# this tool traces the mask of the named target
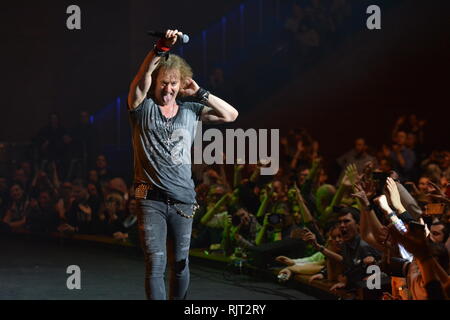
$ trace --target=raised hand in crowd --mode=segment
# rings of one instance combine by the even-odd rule
[[[350,195],[353,197],[359,200],[361,205],[364,207],[360,209],[364,210],[363,209],[363,208],[367,208],[371,205],[370,204],[369,198],[365,190],[361,184],[355,184],[354,187],[354,192]]]
[[[359,177],[358,174],[357,168],[355,164],[351,164],[346,167],[344,176],[342,180],[342,184],[347,187],[352,187],[357,181]]]
[[[396,182],[391,178],[389,177],[386,182],[387,189],[389,192],[389,197],[392,204],[397,213],[401,214],[405,212],[406,211],[403,205],[402,205],[400,196]]]

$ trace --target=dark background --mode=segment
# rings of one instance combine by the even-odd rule
[[[78,119],[79,110],[94,112],[104,107],[118,96],[127,92],[129,84],[140,64],[153,44],[155,39],[146,36],[145,31],[150,29],[163,30],[173,25],[189,34],[195,34],[230,10],[238,4],[238,0],[217,1],[197,0],[192,3],[185,1],[147,1],[143,0],[123,1],[90,0],[70,1],[25,1],[3,2],[1,12],[1,29],[2,47],[0,60],[2,73],[1,86],[3,94],[2,111],[0,123],[0,141],[27,141],[47,120],[48,112],[55,111],[60,113],[63,123],[69,125],[74,118]],[[81,9],[81,30],[70,31],[66,27],[66,21],[69,16],[66,12],[67,7],[73,4],[78,5]]]
[[[428,149],[441,148],[449,148],[450,132],[449,127],[450,119],[449,86],[450,64],[450,22],[449,15],[450,3],[441,1],[405,1],[403,5],[394,8],[382,17],[382,30],[372,31],[365,29],[344,43],[334,53],[318,63],[317,67],[303,75],[261,106],[264,115],[261,119],[253,117],[246,119],[245,123],[262,122],[261,127],[281,128],[306,127],[321,144],[321,152],[325,154],[325,159],[332,159],[353,146],[353,141],[359,137],[365,137],[371,146],[379,146],[383,143],[390,143],[392,128],[399,115],[416,113],[419,118],[428,120],[425,132],[425,141]],[[378,1],[381,7],[384,1]]]
[[[244,1],[237,0],[217,1],[103,1],[25,1],[3,2],[1,13],[1,64],[2,112],[0,118],[0,141],[27,141],[45,124],[49,111],[59,111],[64,125],[71,126],[82,109],[95,113],[127,90],[131,80],[154,40],[144,35],[147,29],[164,29],[174,26],[190,34],[196,34]],[[428,120],[426,139],[430,146],[448,147],[448,84],[450,43],[449,38],[449,1],[406,1],[382,16],[382,30],[372,31],[365,29],[346,41],[308,72],[296,79],[278,79],[286,82],[282,89],[275,91],[271,98],[252,109],[233,101],[242,114],[234,126],[240,127],[273,128],[306,127],[321,144],[322,153],[327,157],[334,157],[351,147],[354,138],[364,135],[373,146],[389,140],[390,131],[397,115],[413,113]],[[72,4],[80,5],[82,13],[82,31],[69,31],[66,27],[66,8]],[[366,22],[367,13],[358,11],[363,26]],[[383,1],[372,1],[383,9]],[[268,74],[259,81],[264,82],[272,76]]]

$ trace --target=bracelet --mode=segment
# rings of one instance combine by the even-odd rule
[[[205,89],[200,87],[198,91],[197,92],[194,97],[199,103],[204,104],[206,105],[208,101],[209,96],[210,92]]]
[[[395,216],[397,215],[393,212],[390,213],[386,216],[389,218],[390,218],[394,216]]]
[[[155,46],[154,45],[154,49],[153,49],[156,55],[156,56],[160,57],[165,56],[167,61],[169,55],[170,47],[167,47],[163,45],[162,39],[159,39]]]

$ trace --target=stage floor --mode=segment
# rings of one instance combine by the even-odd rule
[[[104,247],[94,244],[60,243],[56,240],[14,237],[0,238],[0,300],[143,300],[145,296],[143,283],[144,267],[142,255],[138,254],[131,249]],[[215,267],[203,264],[196,261],[191,261],[191,283],[188,296],[188,300],[315,300],[315,298],[294,289],[290,289],[273,282],[266,282],[243,275],[230,272],[222,267]],[[66,284],[68,277],[72,274],[66,274],[69,265],[78,265],[81,270],[81,290],[69,290]]]

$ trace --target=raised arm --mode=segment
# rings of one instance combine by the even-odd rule
[[[327,257],[337,262],[342,262],[343,260],[343,256],[323,246],[318,243],[315,234],[310,231],[306,229],[301,239],[312,244],[315,249],[320,252]]]
[[[215,123],[232,122],[236,120],[238,116],[238,111],[232,106],[225,101],[218,97],[210,93],[207,102],[207,107],[204,108],[202,114],[202,121],[209,123]]]
[[[128,108],[132,110],[139,106],[145,98],[151,86],[153,73],[157,67],[160,60],[160,54],[166,51],[176,43],[178,30],[167,30],[165,37],[159,40],[155,48],[148,53],[137,74],[131,83],[128,98]]]
[[[218,214],[218,210],[226,203],[230,200],[231,194],[229,193],[225,193],[221,198],[212,208],[207,211],[205,215],[201,218],[200,223],[204,225],[206,225],[217,212]]]
[[[266,214],[264,218],[263,224],[261,228],[258,232],[255,241],[255,243],[257,246],[263,243],[266,236],[266,233],[269,225],[268,218],[268,214]]]
[[[320,159],[316,159],[312,161],[312,165],[308,175],[306,179],[302,186],[300,186],[302,194],[302,195],[307,196],[312,191],[320,171],[320,167],[321,161]]]
[[[331,202],[319,219],[320,219],[321,223],[325,223],[330,217],[333,212],[333,208],[339,205],[346,194],[352,189],[352,185],[354,185],[357,177],[357,170],[356,165],[352,164],[346,167],[344,176]]]
[[[384,251],[386,249],[382,244],[386,236],[384,231],[383,226],[378,219],[375,214],[370,208],[370,203],[367,197],[366,193],[361,186],[358,184],[354,186],[354,192],[352,196],[357,199],[358,206],[361,214],[360,219],[360,230],[361,238],[374,248],[380,251]]]
[[[273,192],[273,190],[269,190],[271,191],[266,191],[266,193],[262,195],[262,199],[256,215],[257,218],[260,218],[264,216],[266,212],[267,207],[272,196]]]
[[[180,89],[181,93],[186,96],[193,96],[198,101],[206,106],[202,111],[201,120],[206,123],[216,123],[231,122],[235,121],[238,116],[238,111],[232,106],[230,104],[201,87],[192,79],[188,78],[186,81],[184,88]]]

